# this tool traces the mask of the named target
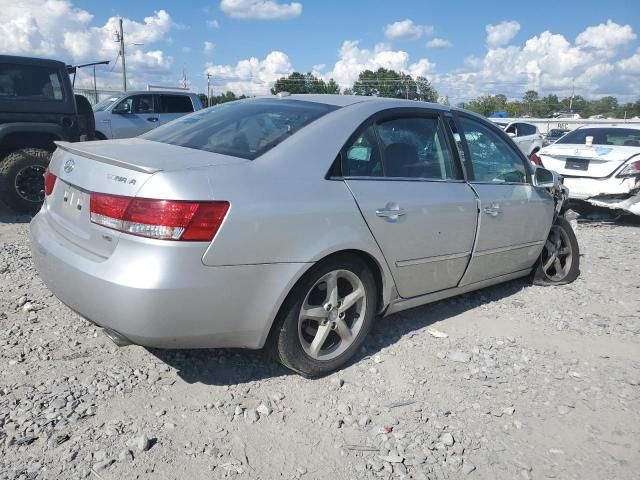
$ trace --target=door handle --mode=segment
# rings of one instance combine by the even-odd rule
[[[148,116],[147,121],[153,122],[157,122],[160,120],[156,117],[149,117]]]
[[[376,215],[379,217],[386,218],[397,217],[402,216],[406,214],[406,210],[399,208],[381,208],[376,210]]]
[[[490,205],[492,206],[486,207],[483,209],[484,213],[493,217],[495,217],[501,213],[501,209],[499,204],[494,203]]]

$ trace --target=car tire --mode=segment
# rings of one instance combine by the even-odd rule
[[[39,148],[26,148],[10,153],[0,163],[0,199],[11,208],[20,212],[33,213],[39,209],[44,198],[44,173],[49,164],[52,152]]]
[[[567,284],[572,282],[578,277],[580,272],[579,268],[580,258],[579,245],[575,233],[572,228],[570,222],[563,217],[558,217],[552,226],[549,235],[534,271],[533,283],[540,286],[561,285]]]
[[[343,366],[358,350],[371,328],[376,314],[377,300],[377,289],[375,280],[367,265],[357,257],[340,255],[329,259],[314,266],[299,280],[286,299],[273,326],[269,340],[271,352],[277,361],[306,377],[311,378],[323,376]],[[342,301],[351,302],[357,298],[354,304],[346,305]]]

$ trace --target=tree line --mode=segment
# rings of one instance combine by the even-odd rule
[[[409,75],[380,67],[377,71],[367,70],[361,72],[353,86],[342,90],[333,78],[326,81],[310,73],[295,72],[276,81],[271,89],[271,93],[275,95],[281,92],[287,92],[293,94],[347,94],[398,98],[434,102],[438,102],[438,93],[433,87],[427,78],[419,76],[414,78]],[[233,92],[228,91],[220,95],[212,96],[209,103],[205,94],[199,94],[201,101],[203,105],[214,105],[247,97],[243,95],[237,95]]]
[[[552,94],[541,97],[535,90],[529,90],[523,96],[521,100],[508,100],[506,96],[501,94],[495,95],[483,95],[459,106],[488,117],[497,112],[507,112],[510,117],[520,117],[527,116],[539,118],[545,118],[550,117],[559,112],[570,112],[577,113],[583,118],[588,118],[592,116],[600,116],[608,118],[632,118],[640,115],[640,99],[634,103],[630,102],[621,104],[615,96],[605,96],[599,99],[588,100],[579,95],[559,99],[558,95]]]
[[[413,77],[405,73],[383,68],[377,70],[366,70],[361,72],[352,86],[342,90],[334,79],[324,80],[310,73],[294,72],[277,80],[271,89],[273,95],[283,92],[294,94],[347,94],[417,100],[428,102],[438,102],[449,105],[448,97],[441,97],[427,78],[421,76]],[[487,116],[500,112],[506,112],[511,117],[551,117],[554,113],[571,111],[579,114],[583,118],[598,115],[614,118],[632,118],[640,115],[640,99],[633,103],[621,103],[614,96],[605,96],[599,99],[589,100],[579,95],[560,99],[557,95],[551,94],[541,97],[535,90],[528,90],[521,99],[510,100],[504,95],[483,95],[457,106]],[[212,96],[209,103],[205,94],[199,94],[203,105],[214,105],[247,97],[228,91],[220,95]]]

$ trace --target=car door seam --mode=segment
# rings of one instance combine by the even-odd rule
[[[477,191],[471,183],[467,182],[467,184],[474,194],[476,198],[477,215],[476,226],[476,230],[470,256],[466,268],[457,285],[457,287],[460,287],[466,279],[467,275],[471,268],[478,243],[479,235],[481,227],[481,215],[482,205],[480,197]]]

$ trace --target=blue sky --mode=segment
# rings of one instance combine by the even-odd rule
[[[463,1],[301,0],[294,2],[277,0],[139,1],[22,0],[19,7],[9,7],[0,12],[1,50],[23,54],[49,54],[73,62],[116,58],[117,51],[111,36],[116,16],[125,17],[125,36],[145,46],[128,46],[129,77],[133,87],[151,83],[176,84],[184,69],[194,90],[206,89],[205,71],[212,73],[215,90],[233,89],[253,94],[264,93],[277,77],[291,71],[313,71],[324,78],[334,77],[346,87],[362,68],[390,67],[429,77],[440,92],[458,101],[483,93],[504,93],[511,97],[520,96],[527,87],[566,94],[574,89],[585,96],[616,95],[625,99],[640,98],[640,43],[637,35],[640,28],[640,4],[636,1],[580,2],[576,1],[494,2]],[[119,66],[99,72],[101,85],[118,87]],[[54,22],[57,14],[63,21]]]

